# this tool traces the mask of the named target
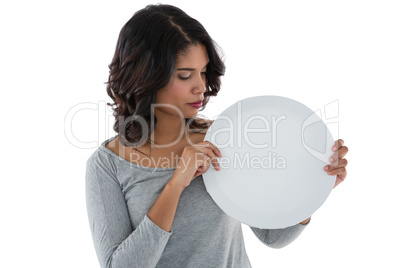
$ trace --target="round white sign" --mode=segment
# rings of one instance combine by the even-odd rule
[[[304,105],[294,100],[278,96],[264,95],[244,99],[230,106],[218,116],[208,130],[204,139],[216,145],[220,150],[223,156],[218,158],[221,170],[217,172],[212,166],[202,175],[206,189],[218,206],[229,216],[243,223],[253,227],[268,229],[283,228],[294,225],[308,218],[323,204],[333,188],[336,176],[330,176],[323,170],[324,166],[330,163],[329,158],[334,154],[331,150],[334,141],[330,132],[325,124],[316,113]]]

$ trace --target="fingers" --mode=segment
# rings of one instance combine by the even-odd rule
[[[330,164],[325,166],[324,169],[326,171],[332,171],[335,169],[339,168],[346,167],[348,163],[346,159],[342,158],[347,154],[348,150],[348,147],[344,146],[343,147],[344,141],[341,139],[337,139],[339,140],[335,141],[334,145],[331,149],[336,152],[329,158]]]
[[[198,151],[198,153],[202,154],[202,156],[201,154],[203,162],[204,160],[208,161],[206,162],[208,168],[211,162],[216,170],[220,170],[219,162],[218,161],[216,156],[213,151],[209,148],[199,148]],[[198,158],[197,156],[196,158]]]
[[[336,179],[335,184],[333,188],[334,188],[342,182],[344,181],[347,175],[346,167],[348,163],[348,161],[343,157],[347,154],[348,150],[348,147],[344,146],[344,142],[342,139],[338,139],[337,142],[336,140],[332,149],[335,153],[329,158],[330,164],[325,166],[324,169],[327,173],[327,174],[332,176],[336,174]]]
[[[347,174],[346,168],[344,167],[339,168],[333,169],[327,172],[329,176],[330,175],[336,175],[340,177],[345,178]]]
[[[336,175],[336,180],[333,188],[337,187],[338,185],[344,181],[347,175],[347,172],[345,168],[341,168],[339,169],[333,170],[330,175],[335,175],[336,173],[337,177]]]
[[[334,152],[338,150],[343,146],[344,142],[342,139],[339,139],[334,142],[334,146],[332,147],[332,151],[334,151]]]
[[[338,159],[342,159],[347,153],[348,151],[348,147],[344,146],[344,141],[341,139],[339,139],[334,142],[334,146],[332,147],[332,151],[336,152],[329,158],[330,163],[336,162]]]
[[[196,164],[198,167],[196,172],[193,178],[194,178],[206,172],[208,169],[210,165],[212,158],[205,154],[201,152],[195,153],[198,154],[202,154],[201,157],[201,159],[198,159],[196,162]],[[201,165],[199,167],[198,165],[200,164],[201,161]]]
[[[342,159],[346,155],[348,151],[348,147],[344,146],[343,146],[331,156],[329,160],[331,163],[335,162],[339,159]]]
[[[333,188],[337,187],[338,185],[344,181],[347,175],[346,164],[345,165],[345,166],[340,167],[336,168],[332,168],[328,171],[327,172],[328,175],[332,176],[336,175],[336,179]]]
[[[348,163],[346,159],[339,159],[339,160],[328,165],[324,167],[324,170],[327,171],[331,171],[338,168],[346,167]]]
[[[204,141],[195,145],[193,146],[198,149],[198,148],[202,148],[206,147],[207,148],[211,148],[215,154],[221,157],[222,155],[219,149],[213,144],[208,141]]]
[[[204,141],[193,146],[199,151],[207,155],[208,165],[212,162],[213,165],[216,170],[220,170],[220,166],[216,156],[218,156],[217,155],[221,157],[222,155],[219,149],[214,145],[208,141]]]
[[[209,161],[204,158],[203,161],[202,159],[203,164],[197,168],[196,176],[197,174],[197,176],[206,172],[209,166],[210,161]]]

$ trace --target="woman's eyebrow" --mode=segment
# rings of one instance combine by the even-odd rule
[[[193,68],[181,68],[177,69],[178,71],[181,70],[191,71],[195,71],[195,69]],[[203,69],[208,65],[209,61],[208,62],[202,69]]]

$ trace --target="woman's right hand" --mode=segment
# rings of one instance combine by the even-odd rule
[[[219,171],[220,167],[216,156],[223,157],[220,151],[215,145],[208,141],[203,141],[192,145],[188,145],[184,148],[178,164],[172,177],[173,181],[184,188],[185,188],[198,176],[206,172],[209,167],[211,162],[216,170]]]

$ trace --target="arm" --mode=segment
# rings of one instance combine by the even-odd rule
[[[309,218],[304,221],[295,225],[280,229],[261,229],[254,227],[250,227],[259,240],[264,244],[272,248],[276,248],[277,249],[282,248],[288,245],[296,239],[301,233],[309,224],[311,220]],[[309,221],[304,224],[307,220]]]
[[[158,226],[146,214],[138,226],[132,226],[124,197],[119,184],[115,176],[115,167],[112,162],[98,151],[93,154],[88,160],[86,164],[86,203],[89,222],[96,253],[100,264],[102,268],[121,267],[155,267],[161,256],[172,232],[168,232]]]

